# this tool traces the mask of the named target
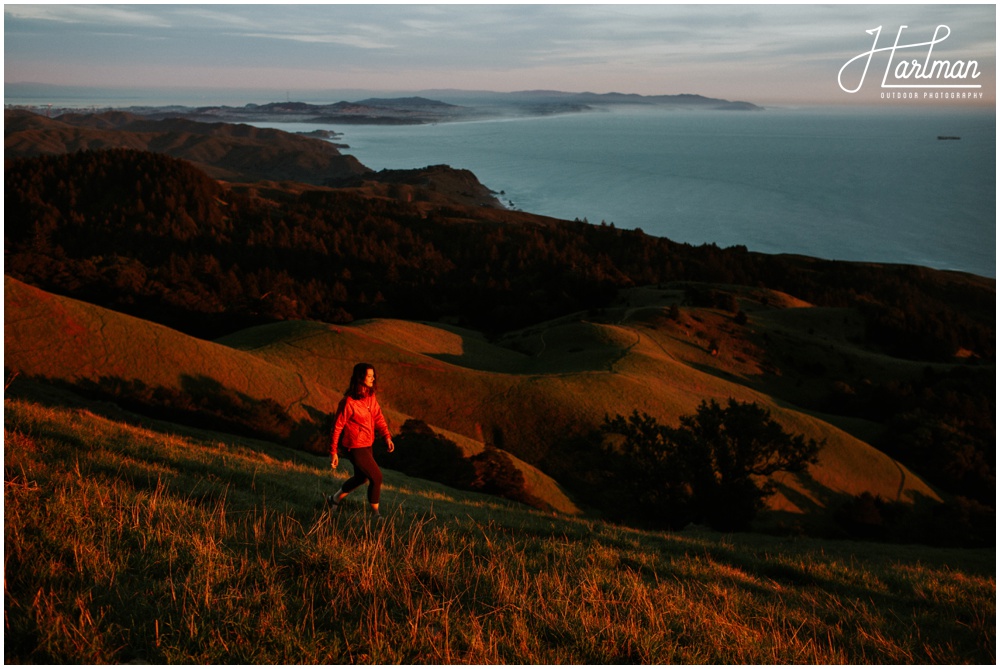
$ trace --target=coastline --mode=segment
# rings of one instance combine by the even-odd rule
[[[251,125],[317,137],[375,171],[424,169],[427,165],[447,165],[472,172],[505,209],[569,220],[605,222],[686,243],[745,247],[763,253],[786,253],[851,261],[907,264],[995,277],[995,163],[982,146],[995,144],[995,125],[977,123],[987,115],[974,109],[928,110],[771,109],[759,115],[632,106],[543,116],[489,117],[434,123],[369,123],[258,121]],[[839,161],[817,161],[818,156],[843,154]],[[907,221],[906,228],[897,230],[885,220]],[[940,142],[939,136],[961,136],[965,141]],[[745,166],[734,161],[733,155],[753,157]],[[176,107],[162,107],[156,115],[169,116]],[[713,136],[728,133],[724,146]],[[291,102],[291,113],[301,106]]]

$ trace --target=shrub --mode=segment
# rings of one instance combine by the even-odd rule
[[[409,475],[427,479],[455,487],[466,487],[473,477],[473,468],[456,443],[435,432],[421,420],[409,419],[401,426],[399,434],[394,440],[396,448],[392,453],[385,452],[379,456],[386,467],[400,471]]]
[[[843,504],[836,512],[835,519],[842,528],[852,536],[871,539],[883,538],[885,531],[883,515],[881,508],[885,505],[882,500],[868,492],[863,492]]]
[[[524,476],[507,454],[495,448],[488,447],[483,451],[471,457],[467,457],[456,443],[435,432],[423,421],[416,419],[409,419],[401,426],[399,434],[394,440],[396,447],[393,453],[383,452],[379,458],[387,467],[410,475],[435,481],[455,488],[499,496],[538,507],[540,502],[526,492]]]
[[[495,448],[488,447],[468,460],[472,466],[473,476],[468,485],[468,489],[534,505],[538,502],[525,491],[525,479],[523,474],[515,465],[507,454]]]

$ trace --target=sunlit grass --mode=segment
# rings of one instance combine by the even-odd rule
[[[764,387],[785,376],[753,372],[762,368],[764,351],[746,352],[743,330],[730,328],[731,317],[716,310],[685,308],[679,322],[666,316],[685,288],[679,285],[663,289],[639,288],[623,292],[621,304],[602,314],[576,314],[537,324],[493,342],[481,334],[437,324],[384,320],[365,321],[347,326],[287,321],[242,330],[216,342],[196,339],[152,323],[37,289],[5,276],[5,304],[8,310],[5,364],[25,376],[75,383],[134,383],[150,392],[193,393],[213,400],[210,415],[228,417],[218,406],[249,406],[258,401],[275,401],[293,421],[321,422],[338,404],[351,369],[359,359],[376,362],[384,392],[382,402],[394,433],[410,418],[419,419],[472,455],[492,444],[509,454],[525,478],[526,492],[542,506],[573,514],[585,502],[538,468],[565,438],[599,428],[605,415],[628,415],[635,409],[646,411],[666,425],[695,412],[701,399],[754,401],[769,409],[787,431],[826,442],[818,463],[804,476],[777,475],[782,485],[767,503],[774,514],[760,514],[758,527],[798,527],[810,533],[827,532],[837,507],[862,492],[904,502],[937,496],[924,481],[881,452],[841,429],[845,422],[801,412]],[[774,328],[797,332],[795,358],[802,357],[798,346],[817,351],[810,329],[825,323],[840,333],[842,318],[801,314],[778,318]],[[705,346],[713,338],[721,340],[728,354],[712,357]],[[769,304],[782,307],[802,304],[767,292]],[[872,435],[874,425],[847,421],[854,431]],[[875,382],[868,353],[858,363]],[[304,440],[314,431],[303,424],[293,437]],[[756,317],[773,309],[754,310],[754,328],[767,326]]]
[[[995,661],[995,550],[950,550],[689,531],[673,534],[638,531],[580,518],[566,518],[387,472],[382,521],[372,521],[359,491],[334,515],[319,502],[346,474],[330,475],[325,460],[259,442],[215,436],[168,435],[107,420],[94,414],[5,400],[5,658],[6,662],[99,663],[570,663],[990,663]]]

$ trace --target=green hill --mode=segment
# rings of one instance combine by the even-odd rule
[[[101,417],[88,407],[52,408],[5,398],[5,662],[53,664],[508,664],[993,664],[995,660],[995,549],[960,550],[769,537],[690,530],[680,533],[645,532],[536,510],[387,472],[382,522],[370,522],[359,499],[332,515],[319,502],[319,493],[335,486],[324,459],[271,444],[149,421],[142,427]]]

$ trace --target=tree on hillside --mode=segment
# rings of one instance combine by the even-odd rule
[[[708,462],[689,450],[693,442],[674,439],[670,428],[661,425],[650,415],[636,411],[627,419],[620,415],[612,419],[606,417],[602,430],[606,433],[623,437],[608,448],[613,456],[609,461],[611,479],[605,484],[622,488],[617,495],[618,512],[623,516],[675,529],[679,529],[697,518],[692,482],[704,476],[696,470]]]
[[[627,419],[622,416],[604,419],[603,432],[623,436],[621,443],[612,447],[621,457],[616,459],[633,483],[634,502],[640,506],[640,514],[672,528],[693,520],[702,520],[717,529],[733,530],[747,527],[774,489],[768,477],[779,471],[800,471],[815,461],[821,444],[787,432],[771,417],[770,412],[754,403],[741,403],[731,398],[724,408],[714,401],[702,402],[695,415],[682,417],[678,428],[663,426],[647,414],[636,411]]]

